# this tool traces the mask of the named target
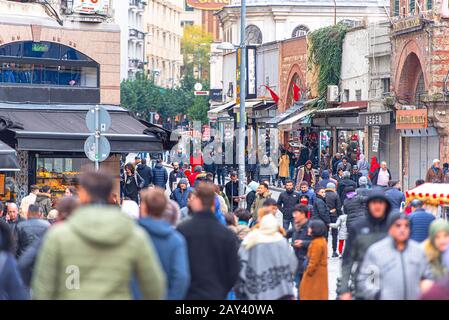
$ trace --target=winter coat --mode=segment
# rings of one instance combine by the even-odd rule
[[[25,217],[31,204],[35,204],[37,197],[37,195],[33,193],[28,194],[30,195],[25,196],[22,200],[20,204],[20,211]]]
[[[239,195],[239,183],[238,181],[234,182],[232,181],[230,181],[226,183],[225,188],[225,193],[229,200],[232,205],[233,209],[237,207],[238,205],[238,203],[234,201],[234,197],[238,197]]]
[[[429,183],[443,183],[444,181],[444,176],[443,172],[441,168],[437,168],[436,173],[434,170],[433,166],[429,168],[426,175],[425,181]]]
[[[166,189],[166,187],[168,179],[168,174],[166,168],[165,169],[161,163],[158,164],[156,164],[152,171],[153,175],[153,183],[154,185],[163,189]]]
[[[247,210],[250,211],[251,211],[252,204],[254,203],[256,196],[256,191],[250,191],[246,196]]]
[[[50,226],[49,222],[45,220],[36,218],[32,218],[21,222],[17,225],[18,247],[17,254],[18,258],[33,242],[38,240],[43,237],[43,236],[46,231]]]
[[[337,187],[337,192],[341,200],[346,199],[346,188],[348,187],[352,187],[355,189],[357,188],[357,184],[352,180],[349,178],[343,178],[339,183]]]
[[[16,261],[14,257],[10,252],[0,251],[0,300],[25,300],[30,299],[26,288],[22,281],[21,277],[19,273]]]
[[[290,176],[289,170],[289,166],[290,162],[289,157],[287,154],[285,154],[280,157],[279,166],[279,177],[285,177],[285,178]]]
[[[140,165],[137,166],[137,171],[140,176],[143,180],[144,182],[142,185],[143,188],[147,188],[152,183],[153,179],[152,169],[149,166],[140,164]]]
[[[366,203],[367,197],[359,195],[355,195],[355,196],[351,198],[347,198],[344,202],[343,209],[344,212],[347,216],[347,225],[348,231],[351,226],[355,225],[358,221],[366,215],[367,211],[366,207]]]
[[[184,237],[169,224],[162,220],[155,220],[148,217],[139,220],[139,225],[144,228],[150,237],[151,241],[155,248],[167,279],[167,283],[166,300],[183,300],[186,294],[190,283],[190,274],[187,247]]]
[[[31,286],[31,282],[37,257],[43,242],[44,236],[35,241],[29,246],[27,248],[20,256],[17,261],[19,270],[23,281],[26,286],[29,287]],[[47,229],[46,233],[49,230]]]
[[[335,191],[328,189],[326,191],[325,200],[327,205],[329,209],[330,215],[335,216],[340,216],[342,212],[341,213],[342,206],[341,201],[338,195]]]
[[[283,238],[276,242],[264,243],[258,244],[247,250],[244,245],[240,247],[239,255],[241,266],[240,275],[235,288],[237,297],[241,300],[277,300],[284,297],[290,296],[294,296],[293,287],[293,276],[296,271],[298,262],[289,245],[285,238]],[[276,279],[276,281],[271,280]]]
[[[259,209],[263,208],[263,204],[267,199],[271,198],[271,192],[267,191],[267,192],[262,195],[261,195],[257,193],[251,209],[252,216],[254,220],[257,220]]]
[[[298,170],[298,171],[296,179],[296,188],[299,190],[301,182],[303,181],[307,181],[309,183],[309,187],[314,188],[315,186],[316,181],[315,174],[313,170],[314,169],[310,170],[310,181],[308,181],[305,177],[306,169],[308,173],[309,171],[304,167],[300,167]]]
[[[187,202],[189,194],[194,190],[188,186],[183,192],[178,186],[173,192],[171,196],[172,201],[173,200],[179,205],[180,209],[181,209],[187,206]]]
[[[271,162],[270,162],[266,164],[260,164],[259,169],[259,177],[271,177],[273,174],[272,165],[271,167]]]
[[[138,196],[140,188],[143,184],[143,180],[137,172],[133,176],[129,176],[125,173],[123,179],[124,186],[123,190],[125,199],[126,198],[128,198],[138,203]]]
[[[130,281],[133,274],[137,279],[140,289],[144,299],[164,299],[166,285],[165,276],[154,248],[146,232],[117,208],[111,206],[89,205],[78,209],[63,223],[52,226],[45,235],[43,244],[37,259],[32,282],[33,298],[49,300],[104,299],[131,299]],[[68,271],[77,276],[80,286],[75,289],[67,286]]]
[[[288,232],[286,237],[291,238],[291,243],[293,247],[296,256],[298,260],[298,268],[297,272],[300,274],[303,274],[305,270],[304,267],[304,262],[306,258],[309,246],[312,239],[311,236],[308,235],[309,221],[308,221],[301,226],[296,225],[290,230]],[[302,247],[295,247],[294,245],[297,240],[302,240]]]
[[[345,245],[345,249],[343,253],[341,280],[339,292],[343,293],[352,292],[349,284],[350,278],[355,281],[360,271],[360,265],[362,262],[369,247],[380,240],[386,237],[388,232],[387,221],[391,208],[387,198],[381,193],[377,192],[373,192],[370,196],[367,201],[373,198],[381,198],[388,202],[386,213],[382,218],[378,219],[373,217],[368,213],[357,221],[353,225],[349,225],[349,214],[347,219],[348,235]],[[355,290],[355,298],[360,298],[361,293],[356,283],[354,290]],[[355,264],[357,267],[354,272],[353,267]]]
[[[428,238],[429,234],[429,227],[434,220],[435,220],[435,216],[433,214],[426,212],[424,209],[420,208],[413,212],[410,216],[410,228],[411,232],[410,239],[418,242],[422,242]]]
[[[171,190],[174,190],[176,187],[172,187],[176,184],[177,185],[180,179],[186,178],[185,174],[181,170],[175,171],[174,170],[170,172],[169,177],[169,186]]]
[[[345,214],[341,215],[340,215],[337,220],[336,223],[331,223],[330,226],[332,228],[338,229],[338,239],[341,240],[346,240],[348,236],[347,225],[346,226],[347,219],[347,215]]]
[[[330,179],[330,175],[328,170],[324,170],[321,175],[321,180],[319,181],[317,186],[321,188],[327,188],[327,184],[331,182],[335,183],[335,181]]]
[[[189,289],[185,298],[188,300],[224,300],[231,289],[237,281],[240,268],[238,253],[238,240],[236,235],[230,230],[221,224],[212,212],[195,212],[190,220],[184,222],[178,226],[178,230],[184,237],[187,243],[191,278]]]
[[[312,219],[319,219],[325,223],[326,225],[330,225],[328,224],[331,223],[329,209],[326,203],[324,198],[318,195],[314,204],[313,207]]]
[[[432,279],[429,265],[424,252],[420,245],[412,240],[407,243],[404,251],[401,252],[397,250],[393,239],[389,236],[384,239],[372,245],[367,251],[360,268],[357,278],[357,286],[363,299],[388,300],[416,300],[420,295],[420,286],[421,280]],[[372,285],[373,281],[379,285]]]
[[[379,173],[381,169],[382,170],[381,168],[377,168],[374,172],[374,173],[371,179],[373,185],[377,185]],[[389,181],[393,180],[392,179],[392,176],[390,171],[387,167],[387,169],[389,176]]]
[[[52,210],[52,205],[51,196],[50,194],[42,193],[38,193],[36,199],[35,204],[40,208],[42,213],[44,217],[47,217],[48,213]]]
[[[328,269],[327,242],[324,237],[319,237],[312,240],[309,246],[307,255],[308,259],[308,264],[301,281],[300,288],[300,300],[328,300],[329,296],[328,279]]]
[[[399,210],[401,207],[402,202],[405,202],[405,196],[403,192],[394,187],[392,188],[391,188],[385,192],[386,197],[389,199],[393,210]]]
[[[361,172],[356,172],[358,173],[352,173],[351,172],[350,179],[356,183],[357,189],[359,186],[359,181],[360,177],[362,177],[363,176]]]
[[[296,192],[292,190],[291,192],[285,191],[284,191],[279,195],[277,203],[279,209],[282,213],[284,219],[291,219],[293,214],[293,210],[295,206],[295,205],[299,204],[299,194]]]
[[[307,192],[298,191],[300,197],[305,195],[306,196],[309,198],[309,204],[312,205],[314,204],[316,200],[316,196],[315,192],[311,189],[309,188]]]

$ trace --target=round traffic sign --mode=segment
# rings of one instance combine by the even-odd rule
[[[106,132],[110,128],[111,124],[111,118],[107,110],[104,108],[100,106],[97,106],[93,107],[87,112],[86,117],[86,125],[89,131],[93,133],[97,131],[96,124],[96,113],[98,113],[98,131],[102,132]]]
[[[98,152],[96,152],[96,142],[95,135],[91,135],[86,139],[84,147],[84,151],[88,159],[92,161],[97,161],[101,162],[105,160],[109,157],[111,149],[108,139],[103,136],[99,136]]]
[[[196,83],[194,86],[195,91],[202,91],[203,87],[201,83]]]

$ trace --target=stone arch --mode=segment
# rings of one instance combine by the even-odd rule
[[[415,99],[417,87],[420,80],[424,82],[424,90],[428,90],[428,80],[426,72],[424,72],[425,68],[423,62],[421,51],[415,41],[411,40],[404,46],[399,59],[397,71],[395,77],[395,87],[396,95],[400,101],[404,101],[411,104],[418,103]]]
[[[284,90],[283,95],[282,94],[283,98],[284,111],[293,105],[293,83],[296,82],[300,88],[304,88],[306,85],[305,77],[298,64],[294,64],[290,69],[290,71],[287,78],[287,86]]]

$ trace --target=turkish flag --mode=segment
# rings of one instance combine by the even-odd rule
[[[300,94],[301,90],[295,82],[293,82],[293,89],[294,93],[293,97],[294,101],[298,101],[300,98]]]
[[[279,101],[279,97],[272,89],[265,85],[266,89],[269,91],[272,98],[277,105]]]

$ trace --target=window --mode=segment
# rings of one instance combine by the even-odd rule
[[[359,89],[355,91],[356,101],[361,101],[362,99],[362,91]]]
[[[395,16],[399,16],[400,12],[400,1],[398,0],[394,0],[394,8],[393,15]]]
[[[427,10],[432,10],[433,6],[433,0],[427,0],[427,6],[426,4]]]
[[[349,102],[350,96],[350,91],[349,89],[345,89],[344,92],[344,100],[345,102]]]
[[[246,40],[247,44],[262,44],[262,33],[260,29],[256,26],[254,25],[250,25],[246,27]]]
[[[80,52],[72,48],[59,44],[48,42],[36,42],[28,41],[9,44],[0,47],[0,83],[19,84],[61,86],[84,87],[98,87],[98,80],[99,68],[97,63]]]
[[[390,92],[390,78],[383,78],[381,79],[382,83],[382,93],[385,94]]]
[[[309,28],[307,26],[303,25],[299,25],[293,30],[292,34],[292,38],[294,38],[304,36],[308,34],[309,30]]]
[[[410,14],[414,14],[415,10],[415,0],[409,0],[409,12]]]

